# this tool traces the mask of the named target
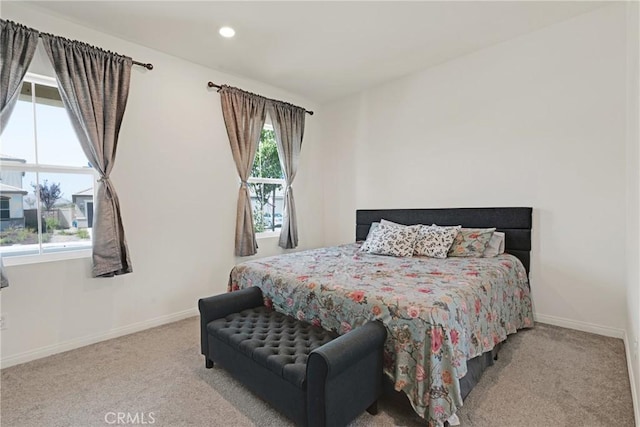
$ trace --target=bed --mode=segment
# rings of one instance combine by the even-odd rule
[[[528,279],[531,244],[531,208],[457,208],[453,209],[416,209],[360,210],[356,212],[356,243],[293,253],[238,264],[230,274],[229,290],[256,286],[261,288],[267,304],[280,311],[342,334],[373,319],[382,321],[389,332],[385,347],[384,370],[396,390],[405,393],[416,413],[433,425],[443,425],[462,405],[463,399],[477,381],[480,373],[490,363],[498,345],[517,330],[534,326]],[[399,258],[368,254],[358,250],[372,223],[382,219],[406,225],[420,224],[459,225],[470,228],[494,227],[505,234],[505,253],[494,258],[455,258],[439,259],[419,257]]]

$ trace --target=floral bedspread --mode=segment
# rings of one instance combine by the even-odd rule
[[[273,306],[276,310],[342,334],[371,320],[381,320],[389,331],[385,346],[384,369],[394,382],[396,390],[405,392],[417,413],[435,426],[441,425],[462,406],[459,381],[467,372],[467,360],[488,351],[519,329],[533,326],[532,306],[525,269],[516,257],[506,254],[493,258],[398,258],[367,254],[359,251],[360,243],[356,243],[265,258],[240,264],[231,271],[229,291],[257,285],[262,289],[266,304]]]

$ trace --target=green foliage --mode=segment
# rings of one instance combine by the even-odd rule
[[[258,210],[258,209],[257,205],[253,210],[254,232],[259,233],[265,231],[265,223],[264,218],[262,214],[262,211]]]
[[[38,243],[37,231],[29,228],[8,228],[0,233],[0,245],[28,244]]]
[[[261,137],[260,142],[252,168],[251,177],[272,178],[280,179],[284,178],[280,163],[277,150],[277,144],[275,138],[275,133],[273,130],[263,129],[261,133]]]
[[[89,239],[90,237],[89,232],[85,229],[79,229],[76,234],[80,239]]]
[[[58,228],[59,224],[57,219],[53,217],[49,217],[45,218],[45,231],[50,232],[51,232],[57,228]]]
[[[263,129],[261,133],[261,139],[252,168],[251,175],[253,177],[282,179],[284,178],[278,154],[274,130]],[[260,232],[264,231],[267,225],[273,230],[274,224],[265,224],[263,213],[266,207],[271,207],[273,219],[275,211],[275,201],[276,191],[282,188],[280,184],[265,184],[259,183],[257,184],[250,184],[252,194],[256,196],[257,200],[254,209],[254,228],[256,232]]]

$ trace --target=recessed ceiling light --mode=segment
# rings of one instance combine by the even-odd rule
[[[226,38],[230,38],[234,36],[235,35],[235,31],[233,28],[226,26],[224,26],[219,29],[219,34],[224,37]]]

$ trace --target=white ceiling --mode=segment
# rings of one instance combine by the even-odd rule
[[[459,2],[453,1],[397,2],[265,2],[109,1],[41,1],[31,3],[76,23],[212,68],[261,81],[307,97],[315,102],[323,102],[356,92],[560,21],[602,6],[607,3],[574,1],[506,2]],[[229,25],[236,29],[236,38],[224,39],[216,33],[221,25]]]

